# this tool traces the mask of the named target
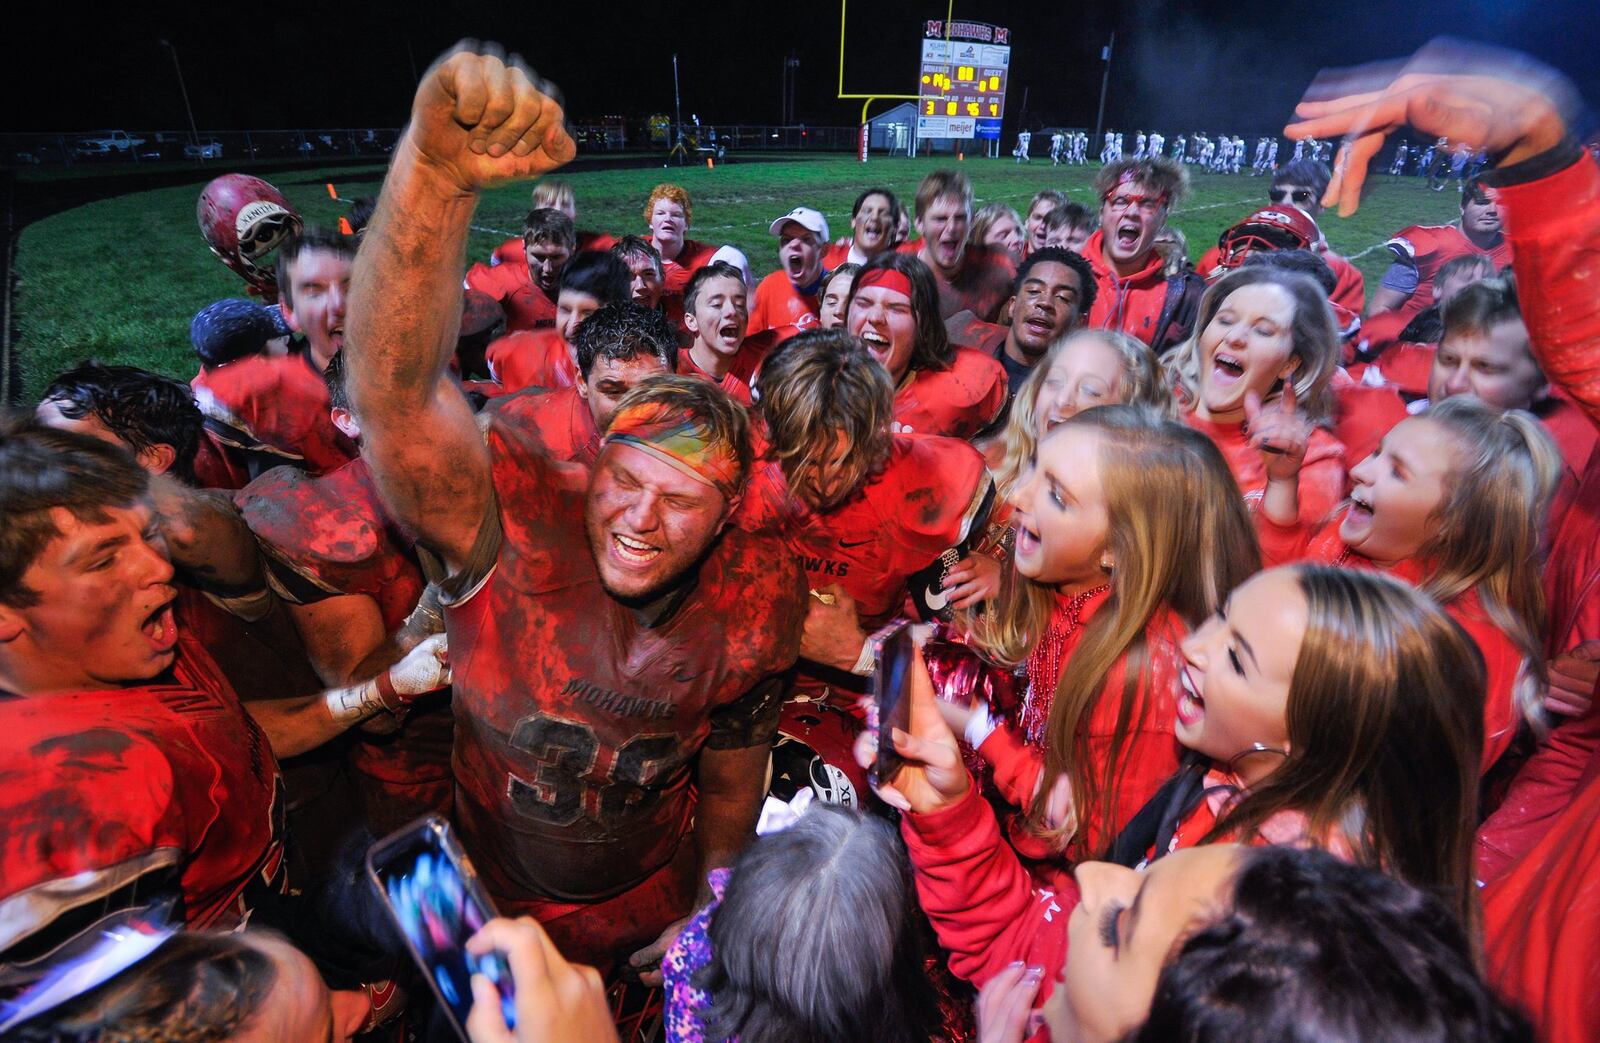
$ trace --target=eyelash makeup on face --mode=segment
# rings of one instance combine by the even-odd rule
[[[1099,926],[1099,933],[1102,943],[1115,951],[1120,951],[1120,942],[1117,931],[1117,919],[1123,910],[1123,906],[1116,903],[1109,903],[1101,915]]]

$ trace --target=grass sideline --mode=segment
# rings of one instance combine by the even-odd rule
[[[222,296],[243,296],[243,283],[210,255],[198,233],[193,213],[203,177],[192,184],[106,199],[51,216],[24,229],[16,256],[17,289],[13,304],[21,401],[31,404],[50,377],[89,357],[137,365],[186,379],[197,369],[187,338],[190,321],[197,309]],[[642,205],[652,186],[667,179],[685,185],[694,200],[693,238],[734,244],[747,252],[758,277],[776,269],[776,243],[766,230],[772,219],[803,203],[824,211],[835,237],[848,231],[849,206],[868,185],[885,185],[909,201],[919,180],[932,169],[955,165],[951,159],[875,159],[865,166],[846,156],[809,157],[773,162],[731,162],[720,166],[587,171],[568,175],[579,202],[579,227],[611,231],[643,230]],[[1390,261],[1381,241],[1408,224],[1452,222],[1459,214],[1455,192],[1431,193],[1419,178],[1373,177],[1361,212],[1347,221],[1328,215],[1321,224],[1329,243],[1363,270],[1370,291]],[[1193,191],[1173,216],[1197,259],[1225,228],[1266,200],[1266,178],[1193,173]],[[1000,201],[1022,210],[1036,191],[1049,187],[1064,189],[1072,199],[1089,204],[1094,167],[1051,167],[1047,161],[1021,165],[1008,158],[967,160],[959,165],[973,181],[979,204]],[[332,180],[344,200],[377,193],[382,167],[298,171],[271,179],[312,223],[335,224],[347,204],[330,198],[323,185]],[[515,185],[487,193],[476,215],[469,260],[483,260],[504,237],[519,230],[528,204],[528,185]]]

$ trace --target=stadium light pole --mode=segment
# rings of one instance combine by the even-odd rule
[[[1098,141],[1102,138],[1104,110],[1109,81],[1109,76],[1116,33],[1112,31],[1108,44],[1102,50],[1102,59],[1105,65],[1100,96],[1094,140]]]
[[[681,130],[681,100],[679,88],[678,63],[678,54],[674,52],[672,59],[675,107],[674,138],[672,148],[676,148],[681,142],[682,137]]]
[[[178,56],[174,45],[168,39],[162,38],[157,42],[171,53],[180,87],[180,91],[191,128],[191,143],[198,145],[198,134]]]

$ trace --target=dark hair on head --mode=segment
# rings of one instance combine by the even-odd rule
[[[911,304],[916,327],[916,337],[909,363],[910,370],[934,369],[941,370],[950,368],[955,358],[955,345],[951,343],[940,313],[937,283],[927,265],[914,254],[894,252],[881,255],[869,261],[856,276],[850,289],[852,301],[864,277],[871,271],[885,269],[897,271],[907,276],[912,287]]]
[[[1295,272],[1308,276],[1321,287],[1326,295],[1331,296],[1337,287],[1337,276],[1321,256],[1308,249],[1258,250],[1247,253],[1240,267],[1259,266]]]
[[[625,298],[595,311],[576,328],[572,339],[580,373],[587,380],[597,359],[605,358],[621,362],[644,356],[659,359],[668,373],[674,372],[678,347],[676,332],[671,323],[656,309],[649,308]]]
[[[659,251],[645,237],[631,234],[622,237],[611,247],[611,252],[626,262],[630,259],[646,258],[650,260],[656,270],[658,277],[664,277],[664,268]]]
[[[933,171],[921,180],[914,198],[914,217],[920,222],[928,208],[941,198],[958,198],[969,212],[973,201],[973,192],[970,182],[964,174],[958,171],[945,169]]]
[[[719,385],[698,377],[664,374],[645,379],[626,392],[617,404],[613,419],[635,406],[646,403],[663,405],[678,411],[707,430],[710,445],[732,453],[739,465],[733,489],[736,495],[742,493],[752,468],[753,454],[748,415],[744,407]]]
[[[1445,337],[1463,334],[1485,334],[1494,327],[1507,322],[1523,322],[1516,287],[1512,279],[1490,278],[1477,281],[1467,286],[1443,306],[1441,318]]]
[[[244,935],[215,932],[181,932],[167,939],[153,952],[109,980],[14,1029],[6,1038],[14,1043],[219,1043],[234,1039],[256,1013],[277,981],[277,968],[270,956],[247,942]]]
[[[346,215],[346,221],[354,235],[359,236],[370,222],[376,210],[377,200],[376,196],[364,196],[353,201]]]
[[[861,208],[870,197],[877,195],[885,197],[888,202],[888,209],[891,216],[897,212],[900,206],[899,200],[891,190],[885,187],[875,186],[863,190],[856,198],[852,206],[851,213],[852,221],[859,213]]]
[[[1245,849],[1233,881],[1231,909],[1185,939],[1162,969],[1145,1023],[1126,1037],[1123,1043],[1321,1043],[1332,1040],[1361,1040],[1365,1043],[1532,1043],[1534,1034],[1527,1020],[1497,997],[1475,967],[1472,939],[1450,907],[1427,893],[1375,870],[1350,865],[1325,852],[1280,846]]]
[[[1112,195],[1115,189],[1126,181],[1143,187],[1156,195],[1166,195],[1169,208],[1177,205],[1187,194],[1190,182],[1186,167],[1170,159],[1161,157],[1152,159],[1120,159],[1104,166],[1094,177],[1093,186],[1097,198],[1103,200]]]
[[[1090,263],[1077,252],[1058,247],[1048,247],[1031,253],[1022,261],[1013,284],[1013,295],[1020,295],[1022,287],[1030,272],[1036,265],[1044,263],[1055,263],[1067,266],[1077,274],[1080,287],[1077,311],[1082,316],[1088,315],[1096,298],[1098,286]]]
[[[576,232],[572,219],[563,212],[552,207],[540,207],[529,212],[525,218],[523,237],[525,244],[550,243],[564,246],[570,250],[576,246]]]
[[[692,314],[696,306],[699,294],[707,282],[714,278],[730,278],[736,280],[742,288],[745,287],[744,276],[739,268],[726,261],[714,261],[695,271],[686,284],[683,297],[684,310]]]
[[[1320,200],[1331,180],[1331,172],[1329,166],[1323,161],[1306,158],[1293,160],[1279,167],[1272,177],[1270,187],[1275,188],[1285,184],[1304,185],[1312,190],[1316,199]]]
[[[346,384],[345,361],[344,350],[342,346],[330,359],[329,363],[323,373],[323,379],[329,393],[330,409],[340,409],[348,412],[352,410]]]
[[[1484,204],[1491,201],[1478,176],[1474,175],[1462,181],[1460,188],[1460,205],[1463,209],[1470,203]]]
[[[149,476],[125,449],[88,435],[44,428],[30,418],[0,421],[0,603],[21,609],[37,604],[41,595],[25,586],[22,579],[46,546],[61,535],[50,514],[59,507],[84,524],[102,524],[108,520],[107,509],[134,507],[148,492]]]
[[[861,264],[846,262],[837,266],[826,275],[825,285],[840,277],[848,277],[853,285],[855,277],[863,268]]]
[[[909,864],[892,825],[860,811],[818,803],[789,828],[754,840],[734,864],[722,901],[710,921],[711,961],[694,976],[694,984],[711,995],[705,1017],[709,1039],[738,1038],[744,1043],[822,1043],[826,1041],[871,1040],[875,1043],[925,1043],[939,1030],[937,1003],[925,973]]]
[[[136,454],[160,445],[170,446],[175,453],[169,472],[186,483],[195,483],[194,462],[202,436],[203,418],[188,384],[135,367],[88,362],[55,377],[41,396],[41,402],[52,402],[64,417],[77,420],[92,416]]]
[[[575,255],[562,270],[558,291],[572,291],[589,295],[604,305],[630,299],[631,273],[621,259],[608,251],[584,251]]]
[[[1487,254],[1469,253],[1452,259],[1441,265],[1435,276],[1435,282],[1467,272],[1477,273],[1488,272],[1481,278],[1491,278],[1496,276],[1497,272],[1494,262]]]
[[[329,253],[351,261],[355,258],[357,245],[354,239],[321,227],[306,226],[300,235],[288,239],[278,251],[276,275],[282,307],[293,310],[291,268],[305,254],[317,252]]]
[[[1048,231],[1057,231],[1065,228],[1075,230],[1091,230],[1099,226],[1099,215],[1089,210],[1081,204],[1074,202],[1065,202],[1048,213],[1045,219],[1045,226]]]

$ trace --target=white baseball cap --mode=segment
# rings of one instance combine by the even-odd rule
[[[806,207],[797,207],[787,214],[774,220],[771,224],[769,230],[772,235],[779,235],[781,227],[788,222],[796,222],[818,237],[819,242],[827,242],[829,238],[829,229],[826,219],[819,211]]]

